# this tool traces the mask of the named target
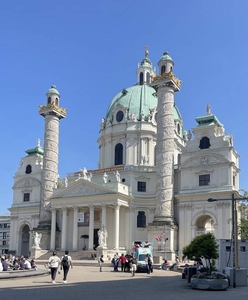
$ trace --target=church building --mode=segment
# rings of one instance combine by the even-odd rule
[[[144,58],[138,66],[136,84],[121,90],[113,99],[106,110],[105,116],[100,120],[98,169],[93,170],[79,169],[63,178],[58,177],[59,159],[59,122],[66,117],[67,110],[61,107],[60,93],[54,85],[47,91],[44,105],[39,107],[39,113],[45,120],[44,139],[43,148],[39,140],[34,148],[26,150],[27,155],[22,158],[14,179],[12,205],[9,209],[11,214],[10,239],[9,249],[20,255],[28,255],[33,245],[32,236],[34,232],[41,233],[40,248],[46,250],[61,250],[78,251],[84,249],[90,250],[97,249],[99,240],[98,236],[99,230],[107,232],[106,247],[109,251],[132,252],[135,244],[144,241],[152,243],[155,256],[165,252],[168,260],[174,260],[176,255],[182,255],[182,250],[196,236],[210,231],[219,239],[229,239],[231,235],[231,225],[228,221],[232,216],[231,201],[208,202],[208,198],[221,199],[231,198],[232,193],[238,196],[239,184],[239,156],[234,148],[232,136],[225,134],[224,126],[212,112],[209,104],[202,108],[202,116],[196,117],[195,127],[191,130],[185,130],[182,117],[176,102],[176,92],[180,92],[181,81],[174,74],[174,62],[168,52],[164,52],[158,63],[158,74],[155,70],[146,50]]]

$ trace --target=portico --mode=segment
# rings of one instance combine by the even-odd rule
[[[96,236],[96,232],[104,226],[108,233],[107,246],[111,249],[119,249],[120,244],[122,248],[130,247],[131,241],[129,226],[123,224],[129,224],[130,214],[128,197],[111,192],[111,194],[106,193],[106,188],[103,188],[105,192],[101,191],[101,196],[91,195],[91,191],[94,185],[94,193],[100,193],[101,186],[96,187],[96,184],[83,179],[79,182],[73,183],[73,190],[70,185],[63,191],[56,195],[51,199],[51,231],[50,250],[56,249],[77,251],[86,246],[87,250],[92,250],[97,247],[98,243]],[[81,236],[88,235],[87,245],[82,243]],[[61,228],[60,239],[56,239],[56,231],[58,227]],[[74,198],[68,195],[72,193],[76,196]],[[83,220],[80,220],[79,215],[83,215]],[[79,195],[80,191],[84,191],[84,194]]]

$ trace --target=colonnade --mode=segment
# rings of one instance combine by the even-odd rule
[[[67,228],[68,220],[68,210],[73,209],[73,216],[72,251],[78,251],[78,220],[79,206],[74,206],[72,207],[62,207],[62,214],[61,235],[61,250],[65,250],[67,248],[68,226]],[[120,204],[114,204],[114,219],[114,245],[115,249],[119,249],[119,240],[120,218]],[[89,209],[89,232],[88,249],[93,251],[94,241],[94,213],[95,209],[94,205],[88,205]],[[57,210],[61,210],[61,208],[52,207],[51,212],[52,210],[51,217],[51,230],[50,249],[53,250],[55,249],[56,233],[56,220]],[[107,222],[107,217],[106,213],[107,209],[107,205],[102,203],[101,208],[101,225],[104,225],[106,229],[108,225]]]

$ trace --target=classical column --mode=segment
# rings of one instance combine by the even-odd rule
[[[78,247],[78,207],[76,206],[74,207],[73,224],[73,250],[76,251]]]
[[[50,250],[55,250],[55,246],[56,234],[56,209],[54,208],[52,208],[51,223],[51,233],[50,246]]]
[[[101,206],[102,210],[102,226],[105,226],[105,230],[107,228],[106,219],[106,204],[104,204]]]
[[[94,228],[94,206],[92,205],[89,206],[90,210],[89,231],[89,243],[88,248],[89,250],[93,250],[93,244]]]
[[[114,236],[115,249],[118,250],[119,248],[119,219],[120,207],[117,203],[115,206],[115,238]]]
[[[64,207],[62,209],[62,230],[61,245],[61,249],[64,250],[65,250],[66,246],[66,242],[67,228],[67,209],[68,208]]]
[[[129,227],[130,235],[130,247],[131,245],[134,246],[134,228],[136,228],[135,223],[135,208],[131,206],[129,209],[130,219]]]

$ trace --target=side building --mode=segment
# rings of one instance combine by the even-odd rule
[[[6,215],[8,214],[4,215],[0,215],[0,254],[8,254],[9,248],[10,227],[10,215]]]

